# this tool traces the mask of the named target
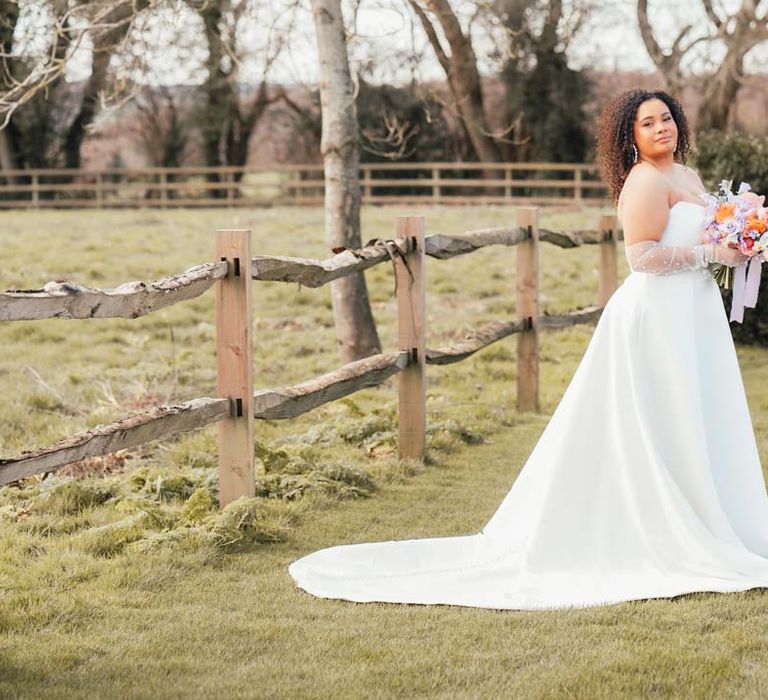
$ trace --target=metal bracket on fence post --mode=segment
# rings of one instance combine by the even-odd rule
[[[216,234],[216,257],[229,263],[227,275],[216,284],[216,339],[218,383],[218,396],[230,398],[230,416],[218,422],[219,476],[220,507],[244,496],[253,496],[255,492],[254,453],[253,382],[251,278],[247,265],[244,271],[240,261],[251,261],[250,230],[218,230]]]
[[[398,375],[399,417],[399,453],[401,457],[420,459],[424,457],[426,442],[426,416],[425,309],[425,273],[424,218],[419,216],[397,217],[397,237],[406,239],[406,253],[393,257],[395,269],[398,312],[398,328],[399,348],[409,353],[409,363]]]
[[[527,225],[529,226],[524,227],[524,235],[523,240],[524,240],[528,241],[533,239],[533,230],[531,225]]]

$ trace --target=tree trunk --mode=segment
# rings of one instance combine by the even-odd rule
[[[9,135],[8,126],[6,129],[0,130],[0,171],[14,170],[18,168],[18,166]],[[15,183],[15,179],[11,181]]]
[[[0,95],[4,94],[11,86],[10,77],[15,73],[14,66],[15,59],[11,57],[14,48],[13,43],[14,33],[20,12],[18,3],[12,0],[0,0],[0,15],[3,19],[0,23],[0,50],[9,57],[3,60],[7,62],[5,70],[0,70]],[[16,150],[17,135],[12,134],[14,126],[12,120],[4,129],[0,129],[0,170],[13,170],[18,168],[18,161]],[[5,116],[0,110],[0,122]],[[7,181],[11,184],[15,184],[15,179]]]
[[[98,33],[94,39],[91,74],[86,82],[80,108],[64,136],[62,147],[65,167],[78,169],[81,165],[81,147],[88,128],[92,124],[100,109],[100,93],[107,82],[109,65],[113,54],[117,51],[132,25],[131,19],[137,14],[149,6],[148,0],[135,0],[131,2],[124,0],[115,3],[113,8],[100,20],[104,24],[113,26]]]
[[[92,73],[85,85],[84,92],[80,109],[65,135],[63,143],[64,165],[68,168],[81,168],[81,147],[88,126],[92,123],[100,108],[99,93],[104,85],[111,56],[111,52],[103,53],[94,52],[92,63]]]
[[[250,104],[239,104],[238,109],[234,116],[235,121],[229,135],[227,146],[227,159],[229,165],[245,165],[247,162],[251,138],[257,125],[265,114],[269,106],[276,101],[277,97],[270,97],[268,86],[268,76],[265,74]],[[241,182],[243,173],[238,171],[233,178],[237,182]]]
[[[323,156],[325,177],[325,227],[326,243],[331,247],[357,248],[361,246],[360,219],[359,152],[355,98],[349,66],[344,28],[339,0],[311,0],[318,47],[322,124],[321,151]],[[337,338],[341,348],[342,359],[347,363],[380,352],[380,344],[371,310],[364,276],[359,273],[334,281],[331,285],[332,305]]]
[[[437,58],[446,74],[453,98],[477,159],[482,162],[501,162],[501,154],[497,143],[491,135],[486,123],[480,77],[477,67],[477,60],[469,36],[464,35],[459,22],[448,0],[424,0],[425,5],[439,24],[450,48],[450,55],[444,48],[427,12],[421,7],[418,0],[409,0],[423,27]]]
[[[739,78],[743,73],[744,52],[738,47],[730,48],[725,58],[715,74],[706,82],[698,115],[697,129],[698,133],[709,129],[726,130],[730,115],[734,107],[736,95],[740,87]]]
[[[682,97],[682,91],[686,81],[681,70],[681,61],[685,52],[681,45],[690,27],[686,27],[678,34],[671,49],[665,52],[658,43],[649,19],[648,6],[648,0],[637,0],[637,17],[639,30],[647,52],[665,79],[669,91],[679,99]]]
[[[208,74],[202,89],[204,93],[204,107],[202,111],[202,121],[203,149],[206,165],[214,167],[226,165],[233,166],[244,166],[247,161],[251,137],[257,125],[275,98],[269,96],[268,83],[268,73],[272,58],[266,60],[262,80],[252,101],[246,104],[240,93],[239,67],[240,63],[237,41],[237,15],[232,20],[233,6],[238,4],[229,1],[197,3],[187,0],[189,6],[196,10],[203,21],[209,53],[206,65]],[[226,196],[224,189],[211,189],[208,196],[219,198]],[[220,182],[228,178],[211,173],[207,175],[208,182]],[[237,172],[233,179],[238,183],[242,178],[242,173]],[[223,64],[225,57],[229,57],[228,65]]]
[[[210,167],[217,167],[225,164],[222,150],[233,101],[236,97],[231,91],[229,81],[222,64],[223,57],[226,53],[221,34],[222,8],[221,3],[203,3],[199,11],[204,27],[208,48],[208,58],[206,62],[207,76],[203,86],[204,98],[201,127],[205,164]],[[207,197],[220,198],[224,197],[224,191],[214,188],[207,193]],[[218,183],[221,177],[216,173],[207,173],[206,178],[209,182]]]

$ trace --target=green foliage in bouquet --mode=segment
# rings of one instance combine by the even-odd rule
[[[761,194],[768,194],[768,137],[760,137],[739,132],[726,132],[711,130],[699,134],[697,138],[697,151],[693,165],[699,171],[705,186],[710,191],[715,190],[719,182],[725,178],[734,182],[749,182],[754,192]],[[756,308],[747,310],[742,324],[732,322],[731,327],[734,340],[741,343],[768,346],[768,265],[763,265],[760,292]],[[721,289],[726,308],[726,313],[730,314],[732,292]]]

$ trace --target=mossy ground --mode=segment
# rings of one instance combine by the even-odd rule
[[[219,512],[216,503],[216,447],[214,427],[81,466],[62,474],[0,491],[0,697],[393,697],[760,697],[768,694],[768,672],[760,662],[768,650],[768,597],[761,591],[725,595],[703,594],[577,611],[524,613],[437,606],[358,604],[314,599],[296,588],[285,570],[290,561],[321,547],[339,543],[474,533],[482,527],[509,488],[567,384],[591,336],[589,326],[541,336],[541,414],[518,414],[515,409],[515,339],[504,340],[463,363],[429,370],[429,458],[424,465],[396,459],[394,383],[389,382],[291,421],[257,422],[258,496]],[[211,395],[216,382],[212,293],[134,321],[50,321],[0,324],[0,390],[0,455],[8,456],[157,403]],[[315,208],[250,211],[51,212],[2,215],[0,287],[32,288],[58,277],[102,287],[174,273],[212,258],[214,228],[252,228],[254,253],[323,256],[322,213]],[[254,295],[256,388],[291,384],[338,366],[327,291],[258,283]],[[428,261],[428,345],[442,345],[484,321],[514,315],[514,250],[495,248],[446,262]],[[564,250],[542,245],[542,308],[554,313],[595,302],[597,287],[597,249]],[[738,348],[763,463],[768,455],[768,395],[763,348]],[[511,222],[512,209],[487,207],[425,209],[428,232],[452,233]],[[384,350],[395,349],[396,320],[391,271],[383,265],[366,273]],[[364,211],[364,238],[393,236],[398,209],[372,207]],[[542,224],[550,228],[586,228],[597,223],[599,211],[543,211]]]

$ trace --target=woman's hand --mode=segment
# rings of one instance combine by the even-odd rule
[[[751,256],[744,254],[738,249],[713,244],[713,249],[711,257],[712,261],[731,267],[735,267],[744,264],[749,260]]]

